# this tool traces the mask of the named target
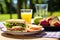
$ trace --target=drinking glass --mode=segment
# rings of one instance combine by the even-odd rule
[[[36,9],[36,17],[40,17],[44,18],[48,16],[47,15],[48,4],[37,4],[35,5]]]
[[[21,18],[26,21],[26,22],[31,23],[32,15],[32,9],[21,9]]]

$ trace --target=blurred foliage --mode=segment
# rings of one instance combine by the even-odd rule
[[[9,2],[10,4],[10,0],[6,0]]]
[[[33,16],[35,16],[36,15],[36,8],[35,8],[35,4],[48,4],[48,10],[49,12],[48,12],[48,16],[50,16],[51,13],[53,13],[52,15],[55,15],[55,16],[60,16],[59,13],[60,13],[60,0],[20,0],[21,1],[21,5],[20,5],[21,9],[28,9],[29,8],[30,9],[30,8],[33,9]],[[18,15],[17,15],[17,2],[18,0],[0,0],[0,21],[3,21],[7,19],[10,19],[10,13],[12,13],[12,16],[14,19],[17,18]],[[27,3],[29,1],[30,3]],[[56,11],[58,11],[57,13]],[[54,13],[53,12],[54,12]]]
[[[48,4],[48,11],[60,11],[60,0],[30,0],[30,1],[29,0],[23,0],[21,1],[23,3],[21,4],[22,7],[21,8],[26,9],[26,8],[32,8],[33,9],[33,13],[36,12],[36,9],[35,9],[35,4]],[[15,2],[19,0],[0,0],[0,13],[4,14],[3,13],[9,13],[10,11],[12,11],[12,13],[16,13],[16,10],[17,10],[17,4],[16,4],[13,1],[15,1]],[[28,1],[30,2],[30,4],[27,4]],[[11,6],[11,10],[10,10],[10,6]],[[14,6],[14,5],[16,5]],[[11,1],[12,1],[12,2]],[[10,4],[11,3],[11,4]],[[27,5],[28,5],[28,6]],[[16,7],[15,7],[16,6]]]

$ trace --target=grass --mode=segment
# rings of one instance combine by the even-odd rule
[[[52,16],[60,16],[60,12],[53,12]],[[50,12],[49,11],[47,16],[50,16]],[[36,12],[34,16],[35,18],[36,14]]]
[[[53,16],[60,16],[60,12],[55,12],[54,11]]]
[[[10,14],[0,14],[0,21],[4,21],[10,19]],[[60,16],[60,12],[55,12],[54,11],[53,16]],[[17,19],[17,14],[12,14],[12,18],[15,19]],[[48,16],[50,16],[50,12],[48,12]]]
[[[10,14],[0,14],[0,21],[4,21],[8,19],[10,19]],[[12,18],[14,19],[17,19],[17,14],[12,14]]]

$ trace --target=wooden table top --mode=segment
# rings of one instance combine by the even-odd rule
[[[4,33],[1,31],[0,32],[0,40],[60,40],[57,38],[44,38],[40,37],[28,36],[22,36],[12,35]]]

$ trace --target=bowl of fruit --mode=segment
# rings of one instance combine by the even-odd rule
[[[45,29],[45,31],[60,31],[60,23],[59,19],[60,17],[49,16],[51,17],[47,17],[40,20],[38,24],[39,25],[43,26]]]

